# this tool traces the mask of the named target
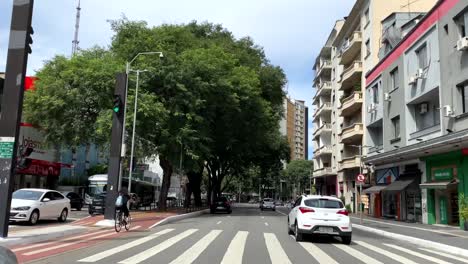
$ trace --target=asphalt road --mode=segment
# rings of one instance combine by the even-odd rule
[[[69,252],[37,261],[32,263],[50,264],[75,263],[196,263],[202,264],[217,263],[251,263],[255,264],[272,263],[324,263],[328,264],[339,263],[349,264],[356,263],[403,263],[407,264],[422,263],[468,263],[468,260],[425,249],[393,240],[354,230],[353,237],[353,243],[349,246],[343,245],[339,239],[329,238],[306,238],[306,242],[298,243],[286,232],[286,218],[287,208],[280,208],[276,212],[268,211],[261,212],[257,206],[243,206],[234,208],[232,215],[222,214],[206,215],[181,221],[149,230],[136,230],[125,235],[87,248]]]

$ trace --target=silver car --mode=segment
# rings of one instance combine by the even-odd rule
[[[270,198],[267,198],[263,199],[260,205],[260,208],[262,211],[266,209],[270,209],[274,211],[276,210],[276,206],[274,200]]]

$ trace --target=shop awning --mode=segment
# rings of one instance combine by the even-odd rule
[[[450,186],[448,185],[453,185],[458,184],[458,181],[449,181],[447,182],[438,182],[424,183],[419,185],[421,189],[446,189]]]
[[[392,183],[386,187],[383,191],[388,192],[398,192],[402,191],[408,187],[412,182],[413,184],[414,179],[409,179],[411,180],[398,180]]]
[[[387,185],[375,185],[377,186],[373,186],[364,190],[363,192],[367,194],[375,193],[379,193],[380,192],[384,189],[387,188]]]

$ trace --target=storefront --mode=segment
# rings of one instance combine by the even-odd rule
[[[389,193],[385,194],[383,192],[390,184],[398,179],[398,167],[391,167],[389,168],[379,169],[375,171],[375,185],[363,191],[369,196],[369,214],[379,218],[385,216],[385,217],[394,218],[396,214],[396,200],[395,195]]]
[[[425,210],[427,213],[427,224],[437,224],[461,226],[458,210],[458,197],[460,193],[468,193],[468,183],[467,179],[468,171],[468,150],[459,150],[453,152],[431,156],[424,159],[426,163],[426,173],[425,182],[419,186],[423,189],[426,197],[425,206]]]

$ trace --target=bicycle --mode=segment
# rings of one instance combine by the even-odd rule
[[[129,231],[131,224],[131,217],[129,213],[128,217],[124,217],[124,213],[123,212],[120,208],[116,208],[115,219],[115,230],[116,232],[120,232],[123,226],[125,227],[126,231]]]

